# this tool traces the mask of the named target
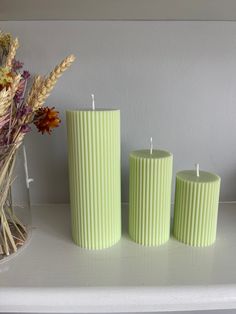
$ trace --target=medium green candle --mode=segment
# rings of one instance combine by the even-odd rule
[[[214,243],[216,238],[217,222],[220,185],[220,177],[215,174],[203,171],[199,171],[199,165],[197,165],[196,171],[192,170],[181,171],[177,173],[176,178],[175,204],[174,209],[174,226],[173,231],[175,238],[184,243],[193,246],[199,246],[201,247],[208,246]]]
[[[91,249],[101,249],[109,247],[116,243],[120,239],[121,233],[121,199],[120,176],[120,110],[107,110],[93,110],[67,111],[68,156],[71,210],[72,224],[72,236],[75,243],[81,247]]]
[[[129,235],[137,243],[148,246],[157,246],[163,244],[169,239],[170,233],[170,223],[171,193],[172,171],[173,158],[172,154],[166,151],[160,150],[153,150],[151,146],[151,150],[141,150],[132,152],[129,157],[130,165],[129,194]]]

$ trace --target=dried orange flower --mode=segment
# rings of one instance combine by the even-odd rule
[[[39,132],[40,132],[43,134],[46,132],[50,134],[53,128],[54,128],[58,127],[61,121],[59,117],[59,112],[55,110],[54,111],[55,107],[50,108],[48,107],[41,107],[36,113],[34,119],[34,123],[36,126]]]

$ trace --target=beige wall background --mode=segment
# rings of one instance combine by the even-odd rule
[[[148,147],[150,137],[152,135],[155,147],[170,150],[174,155],[174,173],[179,170],[192,168],[197,161],[202,169],[218,173],[222,178],[221,201],[236,200],[236,22],[200,22],[128,21],[1,21],[0,29],[11,32],[20,39],[21,47],[18,52],[18,57],[32,73],[42,73],[49,72],[53,65],[69,53],[74,53],[78,59],[71,69],[62,78],[46,104],[57,107],[61,111],[62,125],[50,136],[42,136],[34,130],[28,136],[26,142],[31,176],[36,180],[31,186],[31,195],[33,203],[65,203],[69,201],[68,184],[65,109],[78,108],[91,104],[91,93],[95,93],[97,106],[121,108],[122,150],[122,201],[128,201],[128,156],[130,151]]]

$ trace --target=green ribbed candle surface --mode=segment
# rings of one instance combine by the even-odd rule
[[[175,238],[184,243],[193,246],[197,246],[201,247],[208,246],[214,243],[216,238],[217,222],[220,185],[220,177],[214,174],[200,170],[198,177],[196,171],[192,170],[187,170],[177,173],[176,178],[175,203],[174,210],[174,224],[173,231]]]
[[[121,238],[121,209],[120,164],[120,110],[99,110],[93,111],[67,111],[68,158],[72,225],[72,236],[75,243],[81,247],[91,249],[101,249],[109,247],[116,243]]]
[[[130,165],[129,192],[129,235],[137,243],[148,246],[157,246],[163,244],[169,239],[170,233],[170,220],[171,198],[172,167],[173,163],[173,157],[171,153],[160,150],[153,150],[151,155],[149,150],[139,150],[131,153],[129,157]]]

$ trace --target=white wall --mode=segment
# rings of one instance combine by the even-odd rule
[[[48,101],[47,105],[54,105],[62,112],[62,126],[50,136],[42,136],[35,131],[27,137],[27,145],[30,162],[31,174],[35,179],[32,189],[32,199],[34,203],[45,202],[68,202],[68,184],[66,142],[65,109],[74,108],[86,104],[90,105],[90,93],[95,92],[97,106],[120,108],[122,113],[122,178],[123,200],[128,200],[128,155],[131,150],[148,147],[149,137],[153,136],[155,146],[170,150],[174,155],[174,174],[177,170],[192,168],[195,162],[199,162],[202,169],[217,172],[222,178],[221,200],[236,200],[236,22],[157,22],[41,21],[32,21],[28,22],[0,22],[0,29],[10,32],[19,37],[21,44],[17,57],[24,61],[27,68],[32,72],[46,73],[51,67],[66,55],[72,52],[77,55],[77,61],[73,66],[61,79]]]

